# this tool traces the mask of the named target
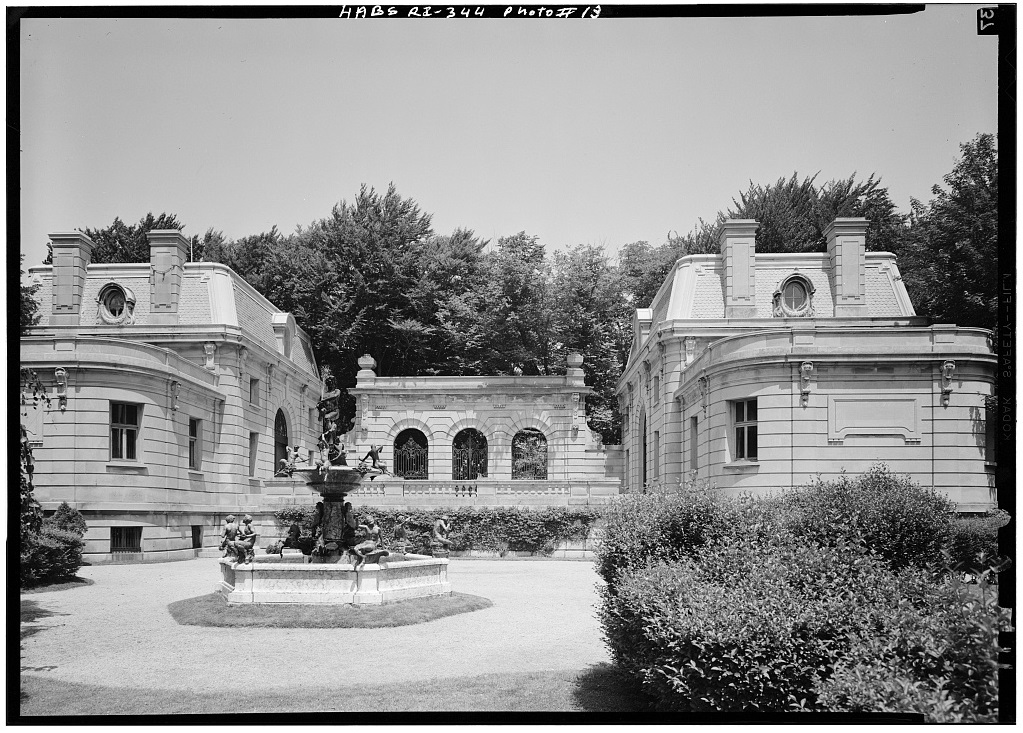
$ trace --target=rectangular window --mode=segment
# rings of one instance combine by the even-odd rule
[[[320,431],[318,423],[318,412],[316,408],[309,408],[309,428],[311,432],[318,435]]]
[[[655,479],[659,477],[660,445],[660,435],[659,431],[654,431],[653,456],[653,464],[652,475]]]
[[[626,448],[625,452],[625,456],[624,471],[623,471],[625,482],[625,490],[628,491],[630,484],[629,478],[631,473],[630,454],[630,450]]]
[[[135,404],[110,402],[110,416],[111,438],[110,456],[111,460],[123,460],[138,461],[138,442],[141,412],[141,406]]]
[[[985,441],[984,462],[989,466],[993,466],[997,465],[997,410],[991,405],[985,407]]]
[[[735,437],[734,452],[734,460],[757,460],[757,399],[743,400],[734,402],[734,433]]]
[[[660,400],[660,381],[659,376],[655,376],[653,382],[654,387],[653,388],[654,396],[653,398],[654,404],[659,404]]]
[[[259,436],[259,432],[251,432],[249,440],[249,475],[254,477],[256,474],[256,464],[258,448]]]
[[[690,442],[689,471],[698,471],[698,446],[697,437],[698,421],[697,417],[690,417]]]
[[[254,405],[259,405],[259,386],[260,380],[250,376],[249,385],[249,402]]]
[[[111,527],[111,553],[128,552],[141,552],[141,547],[142,527]]]
[[[201,452],[202,448],[201,433],[201,421],[193,418],[189,418],[189,469],[199,471],[201,464]]]
[[[192,549],[202,549],[202,525],[191,525]]]

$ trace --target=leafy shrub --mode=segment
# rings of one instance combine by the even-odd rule
[[[735,538],[710,542],[694,557],[632,570],[619,577],[615,594],[602,588],[601,619],[605,640],[616,663],[641,681],[660,709],[691,711],[722,710],[809,710],[923,712],[936,722],[993,720],[997,698],[997,631],[1008,627],[1008,613],[997,609],[992,593],[974,599],[956,579],[941,585],[930,572],[910,567],[893,574],[884,560],[857,543],[842,539],[825,546],[799,544],[790,537],[766,541]]]
[[[502,548],[551,554],[559,542],[568,539],[585,539],[601,516],[601,512],[593,508],[568,509],[563,507],[548,507],[536,509],[489,507],[465,507],[429,510],[384,508],[366,506],[354,508],[358,520],[372,514],[381,528],[381,532],[385,545],[393,545],[393,535],[399,515],[405,518],[404,525],[411,551],[429,551],[434,522],[442,515],[448,515],[451,529],[448,537],[455,551],[475,550],[500,552]],[[282,535],[293,521],[301,517],[307,530],[314,509],[301,507],[289,507],[274,513]]]
[[[974,571],[983,570],[984,559],[995,559],[998,555],[998,530],[1009,522],[1010,516],[1005,510],[996,509],[983,515],[958,517],[952,522],[946,543],[949,565],[954,568]]]
[[[275,511],[274,515],[276,526],[280,535],[286,535],[288,531],[293,523],[298,523],[303,535],[311,534],[311,525],[315,512],[315,506],[296,505],[283,507]]]
[[[617,579],[623,573],[654,563],[676,560],[692,555],[713,537],[722,535],[726,531],[725,502],[716,498],[706,489],[697,485],[684,483],[675,488],[650,493],[621,495],[606,507],[603,535],[596,551],[596,569],[601,578],[614,590]]]
[[[87,525],[81,513],[77,510],[69,506],[66,502],[62,502],[53,515],[45,519],[44,523],[57,529],[75,533],[80,536],[83,536],[87,530]]]
[[[33,533],[21,547],[21,585],[28,585],[74,577],[82,563],[82,553],[84,542],[79,534],[44,525],[39,533]]]
[[[265,551],[266,554],[281,554],[283,546],[283,542],[278,541],[269,544],[266,546]]]
[[[603,588],[600,614],[606,642],[615,661],[642,681],[663,710],[786,710],[791,699],[813,699],[813,683],[854,634],[867,631],[874,621],[870,609],[896,600],[892,589],[886,585],[887,569],[860,546],[846,542],[829,547],[753,539],[730,538],[706,545],[695,557],[635,569],[619,577],[615,594]]]
[[[831,677],[819,681],[815,690],[820,708],[836,711],[863,712],[915,712],[923,714],[929,723],[997,722],[998,688],[998,632],[1009,628],[1011,612],[997,607],[995,595],[984,576],[974,593],[954,577],[942,585],[918,580],[916,598],[900,600],[876,634],[858,637],[852,647],[835,665]]]
[[[893,474],[885,464],[879,462],[855,479],[844,475],[833,481],[817,480],[783,495],[773,501],[784,510],[790,531],[805,541],[828,545],[842,539],[861,541],[886,560],[894,571],[907,566],[925,567],[942,563],[943,550],[953,528],[954,503],[932,490],[921,487],[908,477]]]

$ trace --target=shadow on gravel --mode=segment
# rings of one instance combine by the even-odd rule
[[[25,624],[31,624],[40,619],[55,616],[62,616],[68,614],[59,614],[39,606],[37,602],[32,600],[22,599],[20,605],[20,640],[23,640],[46,628],[42,626],[33,626]]]
[[[33,586],[22,587],[20,591],[22,595],[26,595],[50,592],[68,590],[92,585],[96,582],[91,579],[76,576]]]
[[[572,694],[573,700],[583,712],[641,712],[651,710],[649,697],[642,692],[639,684],[632,678],[616,669],[612,664],[601,663],[589,667],[578,676]]]
[[[184,625],[219,627],[310,628],[372,628],[402,626],[423,623],[445,617],[489,608],[494,604],[487,598],[463,593],[453,592],[446,595],[431,596],[387,603],[376,606],[357,606],[346,604],[270,604],[262,603],[229,605],[222,594],[216,593],[169,603],[168,610],[177,623]]]

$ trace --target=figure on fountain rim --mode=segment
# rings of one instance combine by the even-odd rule
[[[432,545],[446,551],[450,549],[452,542],[447,538],[450,531],[449,517],[446,514],[435,521],[432,532],[431,546]]]
[[[251,515],[245,515],[242,521],[242,526],[237,532],[237,538],[229,542],[227,546],[228,552],[234,555],[235,562],[243,564],[252,560],[254,556],[254,548],[257,534],[250,524],[253,522]]]
[[[229,514],[226,518],[221,537],[220,550],[224,551],[222,557],[226,557],[231,551],[231,547],[239,532],[240,528],[236,521],[235,515]]]

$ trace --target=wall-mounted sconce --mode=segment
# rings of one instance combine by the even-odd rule
[[[58,401],[58,406],[61,411],[65,410],[67,406],[67,390],[68,382],[66,369],[62,368],[55,369],[56,387],[56,394]]]
[[[808,405],[811,387],[811,378],[814,368],[813,362],[805,361],[800,364],[800,376],[801,404],[804,408]]]
[[[956,366],[955,362],[951,360],[945,360],[941,366],[941,375],[942,383],[941,387],[942,395],[941,400],[942,406],[947,407],[950,401],[950,397],[952,390],[952,381]]]
[[[180,389],[179,381],[173,379],[170,383],[171,410],[175,412],[178,408],[178,397]]]
[[[214,359],[216,351],[216,344],[212,342],[205,342],[203,346],[205,357],[205,363],[204,365],[206,369],[211,371],[215,369],[215,364]]]
[[[702,412],[706,414],[708,405],[709,389],[708,381],[707,377],[703,376],[698,379],[699,388],[701,393]]]

